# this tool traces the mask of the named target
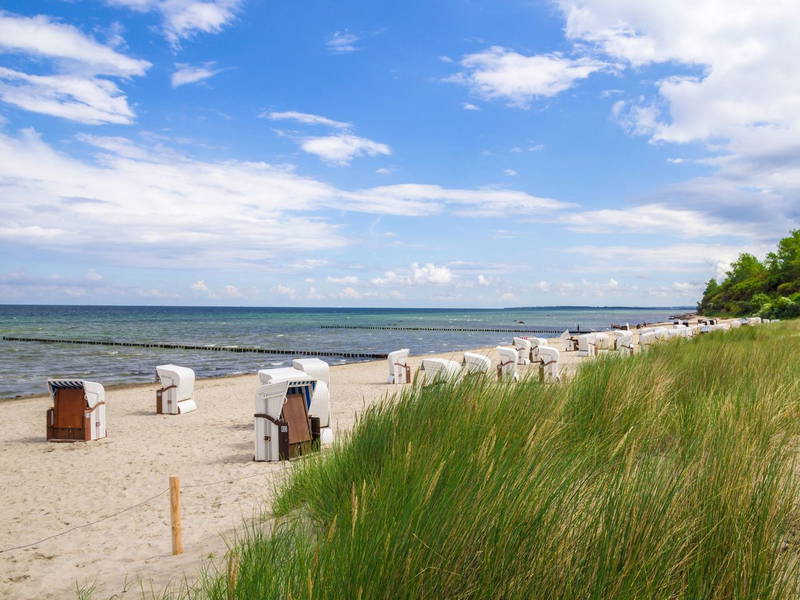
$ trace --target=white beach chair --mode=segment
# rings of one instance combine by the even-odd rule
[[[519,365],[528,365],[531,359],[532,350],[532,344],[529,339],[518,337],[513,337],[513,346],[517,352],[518,356],[517,363]]]
[[[402,384],[411,382],[411,376],[410,367],[408,363],[409,349],[402,349],[388,353],[388,365],[389,369],[388,384]]]
[[[468,352],[465,351],[463,361],[465,371],[470,374],[479,373],[488,373],[491,368],[491,361],[489,357],[484,355]]]
[[[162,386],[156,393],[156,414],[182,414],[196,410],[197,406],[193,397],[194,393],[195,374],[192,369],[171,364],[156,366],[157,378]]]
[[[541,345],[542,346],[549,344],[545,338],[537,337],[530,337],[527,339],[531,342],[530,358],[531,362],[539,360],[538,349]]]
[[[461,365],[457,362],[452,360],[440,358],[426,358],[422,360],[421,371],[423,374],[423,385],[431,384],[435,382],[448,381],[452,382],[458,379],[461,374]]]
[[[287,451],[281,447],[281,434],[288,436],[288,425],[281,420],[282,411],[286,400],[288,385],[288,381],[281,381],[260,386],[256,392],[255,403],[254,427],[255,431],[254,461],[280,461],[282,452],[285,459]]]
[[[509,347],[496,346],[496,350],[499,356],[499,362],[497,369],[498,379],[510,379],[516,382],[519,378],[517,368],[518,358],[516,349]]]
[[[642,351],[647,351],[659,341],[658,332],[654,331],[649,331],[639,335],[639,346]]]
[[[596,338],[594,333],[586,333],[578,336],[578,356],[591,357],[596,356]]]
[[[89,441],[107,437],[106,407],[104,387],[99,383],[82,380],[56,379],[49,379],[47,383],[49,393],[54,406],[47,411],[47,421],[46,440],[51,441]]]
[[[597,353],[601,352],[606,353],[615,349],[615,338],[612,334],[604,332],[594,334],[595,338],[595,352]]]
[[[615,350],[621,354],[626,355],[631,355],[634,353],[633,342],[633,333],[629,330],[620,330],[616,329],[609,332],[615,339]]]
[[[538,352],[539,358],[539,377],[541,382],[556,381],[560,381],[560,375],[559,362],[560,354],[558,350],[551,346],[541,345]]]
[[[747,320],[747,324],[753,326],[751,325],[756,325],[761,324],[762,320],[760,317],[749,317]]]
[[[730,320],[730,325],[731,329],[733,329],[738,328],[742,326],[742,322],[739,320],[732,320],[731,322]]]
[[[324,380],[319,380],[307,373],[293,367],[265,369],[258,371],[259,379],[262,384],[268,384],[280,382],[287,382],[289,394],[301,394],[304,398],[309,417],[318,418],[320,428],[330,427],[330,394],[328,386]]]

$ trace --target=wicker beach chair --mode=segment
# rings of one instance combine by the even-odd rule
[[[389,370],[388,383],[391,384],[411,383],[411,370],[408,363],[409,349],[402,349],[388,353],[388,362]]]
[[[514,337],[513,340],[513,346],[517,352],[518,356],[517,361],[517,365],[527,365],[531,360],[532,342],[528,338]]]
[[[461,376],[461,365],[457,362],[452,360],[439,358],[424,358],[420,368],[423,377],[422,381],[423,385],[445,381],[455,381]]]
[[[330,424],[330,392],[325,379],[329,379],[329,375],[321,365],[314,363],[312,370],[318,370],[317,375],[312,375],[302,370],[292,367],[258,370],[259,381],[263,384],[267,384],[279,382],[287,382],[289,395],[297,394],[303,397],[309,417],[318,420],[320,428],[327,428]],[[323,361],[319,362],[327,366]],[[322,379],[317,379],[318,375]]]
[[[596,356],[596,339],[594,333],[586,333],[578,336],[578,356],[591,357]]]
[[[497,366],[497,375],[499,380],[508,379],[515,381],[519,380],[517,369],[518,358],[516,349],[509,347],[496,346],[496,350],[499,356],[499,363]]]
[[[540,381],[545,382],[560,381],[560,373],[559,362],[560,354],[557,349],[551,346],[541,345],[538,352],[539,360],[539,377]]]
[[[191,369],[170,364],[156,366],[157,380],[161,382],[162,388],[156,391],[156,414],[182,414],[196,410],[197,406],[193,396],[194,392],[195,372]]]
[[[105,390],[101,384],[84,380],[50,379],[46,382],[54,406],[47,411],[47,420],[46,437],[48,441],[65,442],[98,440],[107,436]]]
[[[491,368],[491,361],[489,357],[484,355],[468,352],[464,353],[463,363],[465,371],[469,374],[482,373],[488,373]]]

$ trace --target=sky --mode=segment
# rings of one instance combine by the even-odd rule
[[[742,250],[762,256],[797,225],[800,196],[800,37],[796,33],[798,1],[702,0],[433,0],[413,2],[262,0],[4,0],[0,6],[0,303],[305,306],[474,307],[561,305],[693,305],[710,277],[720,277]]]

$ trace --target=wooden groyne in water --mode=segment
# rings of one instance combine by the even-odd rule
[[[257,347],[228,346],[179,344],[152,342],[139,342],[100,340],[84,340],[57,338],[43,338],[8,336],[3,336],[1,340],[8,341],[50,343],[117,346],[130,347],[214,351],[269,354],[353,358],[385,359],[389,355],[382,353],[319,351],[284,349],[273,349]]]
[[[355,329],[378,330],[417,331],[452,332],[489,332],[512,333],[544,334],[545,335],[560,335],[565,330],[554,328],[460,328],[436,327],[393,326],[375,325],[321,325],[320,327],[324,329]],[[569,334],[578,334],[582,333],[580,327],[574,330],[569,330]]]

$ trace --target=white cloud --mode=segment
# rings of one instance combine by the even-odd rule
[[[371,279],[371,283],[378,287],[403,287],[415,285],[441,285],[451,283],[455,280],[455,276],[451,270],[446,266],[438,266],[432,263],[426,263],[422,265],[415,262],[410,265],[409,269],[399,273],[395,271],[385,271],[383,276]]]
[[[229,297],[234,298],[238,298],[242,297],[242,293],[240,291],[236,286],[232,285],[226,285],[224,288],[225,294]]]
[[[26,110],[90,124],[130,124],[135,116],[124,93],[108,77],[126,78],[143,75],[150,66],[149,62],[128,57],[111,47],[99,43],[71,26],[55,22],[44,16],[22,17],[0,11],[0,53],[18,54],[44,61],[57,72],[53,74],[32,74],[0,66],[0,100]]]
[[[319,254],[351,243],[326,211],[331,208],[381,215],[424,216],[448,211],[459,216],[541,215],[570,205],[508,189],[454,189],[432,185],[406,184],[347,191],[295,173],[291,168],[260,162],[227,161],[213,162],[194,159],[159,144],[144,146],[122,137],[80,135],[77,139],[95,153],[89,158],[71,156],[46,144],[35,131],[28,129],[13,135],[0,131],[0,183],[3,187],[3,221],[0,225],[0,242],[84,255],[84,261],[103,253],[113,244],[115,261],[146,267],[191,268],[201,265],[206,269],[254,268],[308,270],[328,264]]]
[[[559,216],[555,221],[565,224],[573,231],[593,233],[606,233],[623,232],[643,234],[658,234],[662,236],[695,237],[707,237],[728,235],[737,236],[756,233],[754,228],[711,216],[696,210],[676,208],[661,204],[647,204],[624,209],[605,209],[572,213]]]
[[[732,222],[747,222],[755,204],[783,221],[782,233],[796,221],[796,199],[800,190],[800,150],[796,141],[800,136],[800,111],[796,110],[800,93],[800,37],[796,32],[797,4],[791,0],[780,0],[764,5],[744,0],[702,0],[665,3],[643,3],[636,0],[561,0],[559,4],[566,16],[566,34],[580,46],[592,45],[620,67],[629,66],[639,73],[642,67],[658,65],[661,79],[656,82],[652,93],[618,102],[614,107],[615,115],[630,133],[648,136],[653,143],[704,143],[715,158],[706,162],[719,168],[713,175],[685,183],[686,197],[673,200],[686,207],[697,201]],[[777,230],[762,228],[762,234],[777,235]],[[702,188],[704,194],[691,193],[691,188]]]
[[[171,83],[173,88],[183,85],[194,83],[210,78],[221,72],[221,69],[215,69],[215,61],[209,61],[200,66],[195,66],[183,63],[176,63],[176,69],[171,76]]]
[[[204,280],[199,280],[190,286],[193,291],[207,296],[210,298],[214,297],[212,290],[208,287]]]
[[[86,274],[85,278],[90,281],[99,281],[103,279],[103,276],[98,273],[95,269],[89,269]]]
[[[503,173],[507,176],[515,176],[519,173],[513,169],[504,169]]]
[[[473,111],[479,111],[480,109],[477,105],[470,103],[464,102],[463,104],[462,102],[462,107],[464,110]]]
[[[402,277],[393,271],[385,271],[382,277],[377,277],[370,280],[372,284],[380,287],[408,284],[408,278]]]
[[[552,97],[570,88],[576,82],[605,67],[605,64],[589,57],[569,58],[559,53],[543,54],[527,56],[501,46],[493,46],[482,52],[466,55],[459,61],[464,70],[454,76],[449,77],[448,81],[459,83],[468,86],[473,93],[488,99],[505,98],[512,106],[527,107],[532,100],[541,97]]]
[[[542,150],[545,148],[544,144],[533,144],[526,146],[518,146],[512,147],[510,151],[514,153],[533,152],[537,152]]]
[[[264,112],[258,116],[274,120],[294,120],[304,124],[317,125],[322,125],[342,129],[347,129],[353,127],[350,123],[333,120],[319,115],[294,111],[286,111],[282,112]]]
[[[30,111],[63,118],[87,124],[97,125],[106,123],[129,124],[133,122],[134,114],[128,104],[125,96],[113,82],[101,78],[64,75],[31,75],[5,68],[0,67],[0,86],[0,99],[5,102]]]
[[[328,276],[326,280],[330,283],[339,284],[339,285],[346,284],[354,285],[359,281],[358,277],[354,276],[348,276],[336,277]]]
[[[536,285],[537,289],[542,292],[546,293],[551,291],[551,285],[548,281],[540,280]]]
[[[356,51],[360,49],[355,45],[360,41],[360,37],[350,33],[337,31],[326,41],[326,45],[331,52],[336,53],[348,53]]]
[[[606,286],[610,289],[618,289],[619,285],[618,281],[613,278],[610,278]]]
[[[275,289],[276,292],[281,295],[287,296],[291,298],[295,297],[296,291],[294,288],[280,284],[278,284]]]
[[[182,39],[190,38],[198,33],[218,33],[235,18],[244,0],[105,0],[109,5],[125,7],[140,12],[156,11],[161,15],[163,31],[166,37],[173,46],[177,47]]]
[[[351,287],[345,287],[340,293],[340,297],[354,299],[362,298],[362,294]]]
[[[295,261],[291,265],[292,269],[308,270],[317,268],[324,265],[328,264],[328,260],[324,259],[300,259]]]
[[[515,294],[511,292],[506,292],[501,295],[501,299],[505,301],[513,301],[517,300],[518,296]]]
[[[414,216],[421,216],[440,213],[449,205],[453,214],[472,217],[501,216],[516,214],[535,214],[567,208],[573,205],[552,199],[533,196],[524,192],[502,188],[464,189],[443,188],[437,185],[411,184],[398,184],[387,186],[380,186],[343,194],[347,202],[343,202],[342,207],[351,210],[364,210],[369,207],[370,212]]]
[[[412,267],[412,282],[417,283],[446,284],[451,282],[454,277],[452,271],[445,266],[437,266],[431,263],[427,263],[423,266],[413,262]]]
[[[128,57],[105,45],[99,43],[84,34],[76,28],[69,25],[57,22],[44,15],[26,17],[0,11],[0,52],[34,55],[54,59],[73,61],[94,74],[102,74],[126,77],[143,75],[150,66],[149,62]]]
[[[580,256],[580,264],[574,267],[574,271],[591,273],[626,272],[650,275],[659,273],[680,272],[697,273],[698,277],[704,279],[722,274],[729,268],[730,263],[742,252],[749,252],[757,256],[763,256],[771,249],[771,245],[745,245],[701,244],[682,244],[657,247],[649,246],[629,246],[625,245],[605,246],[586,245],[569,248],[567,252]]]
[[[72,158],[51,148],[32,130],[24,130],[18,138],[0,133],[0,181],[3,185],[3,223],[0,229],[0,239],[39,247],[88,253],[103,252],[112,244],[118,259],[158,266],[209,266],[266,264],[276,256],[325,250],[346,245],[337,228],[321,219],[298,215],[335,202],[339,190],[266,163],[228,161],[219,163],[197,161],[173,153],[161,154],[140,148],[123,138],[103,138],[84,136],[80,139],[101,148],[94,162]]]
[[[304,151],[315,155],[329,162],[340,165],[348,165],[354,157],[365,156],[390,155],[392,151],[388,145],[350,134],[346,133],[337,135],[307,138],[301,143],[301,147]]]
[[[478,282],[478,286],[479,285],[483,287],[487,287],[491,285],[491,283],[489,279],[482,274],[478,274],[477,278]]]
[[[390,175],[393,171],[389,168],[384,167],[376,169],[376,174],[386,175]]]

